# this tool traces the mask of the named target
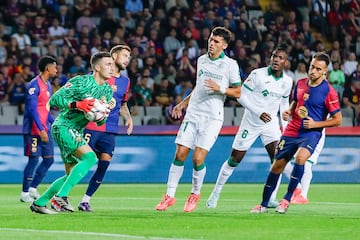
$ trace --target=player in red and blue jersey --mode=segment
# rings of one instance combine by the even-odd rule
[[[295,155],[295,161],[294,166],[288,186],[287,192],[276,209],[278,213],[286,213],[293,193],[297,185],[303,176],[305,163],[313,153],[322,135],[323,128],[328,127],[339,126],[342,121],[342,117],[340,109],[340,105],[337,92],[334,90],[326,79],[327,73],[327,67],[331,58],[326,54],[321,52],[315,54],[311,62],[308,73],[309,77],[298,81],[294,91],[294,98],[288,110],[282,113],[283,120],[291,119],[284,131],[276,149],[275,160],[266,181],[263,192],[263,199],[261,204],[252,209],[250,213],[263,213],[267,212],[268,203],[280,175],[291,158]],[[330,114],[330,118],[326,117]]]
[[[99,160],[97,168],[90,181],[87,190],[78,206],[79,211],[84,211],[91,212],[92,210],[89,204],[90,199],[99,187],[104,177],[112,158],[115,146],[115,137],[119,132],[119,114],[125,119],[125,124],[127,127],[127,134],[130,135],[133,129],[133,123],[127,104],[128,98],[128,94],[130,87],[130,81],[128,77],[122,75],[121,71],[126,69],[130,59],[131,49],[125,45],[116,45],[109,51],[114,61],[114,70],[113,77],[107,81],[111,86],[113,90],[113,97],[109,103],[111,111],[107,120],[102,126],[97,126],[94,122],[89,122],[84,132],[84,135],[90,145],[97,155]]]
[[[39,197],[39,193],[37,191],[37,187],[41,182],[54,161],[54,151],[50,128],[51,124],[54,120],[49,111],[50,109],[48,102],[52,93],[51,85],[49,79],[56,76],[57,71],[55,58],[51,56],[42,56],[38,62],[38,67],[40,74],[30,81],[27,86],[25,106],[23,125],[24,143],[24,155],[28,157],[28,161],[24,169],[22,191],[20,201],[25,202],[30,202]],[[43,158],[42,162],[38,165],[40,155]]]

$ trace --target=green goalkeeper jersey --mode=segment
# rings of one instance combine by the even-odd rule
[[[56,92],[52,96],[49,103],[51,107],[60,109],[60,112],[53,124],[53,126],[64,126],[82,131],[89,122],[85,117],[85,115],[83,111],[76,109],[69,108],[69,103],[74,102],[80,101],[87,98],[94,98],[102,100],[108,102],[111,100],[113,93],[111,86],[107,83],[100,85],[96,83],[93,75],[83,75],[72,78],[62,87]]]

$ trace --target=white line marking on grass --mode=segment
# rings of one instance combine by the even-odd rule
[[[135,239],[146,239],[173,240],[191,240],[189,239],[179,238],[175,238],[155,237],[135,236],[131,235],[121,234],[103,233],[97,232],[92,232],[72,231],[52,230],[46,230],[30,229],[10,228],[0,228],[0,231],[4,231],[23,232],[27,232],[48,233],[66,234],[77,235],[89,236],[110,237],[118,238]]]

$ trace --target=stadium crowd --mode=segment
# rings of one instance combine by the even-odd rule
[[[19,114],[22,114],[26,85],[37,73],[36,64],[39,57],[46,54],[57,58],[58,75],[52,79],[53,92],[57,91],[69,78],[81,74],[86,74],[90,71],[89,60],[91,54],[101,50],[109,51],[112,46],[125,43],[132,48],[132,57],[125,73],[131,80],[131,96],[128,103],[132,114],[136,115],[136,106],[162,106],[166,115],[166,110],[188,95],[192,90],[196,75],[196,58],[206,51],[207,39],[213,26],[220,25],[227,27],[233,32],[233,40],[227,50],[227,54],[238,61],[242,81],[253,69],[268,65],[273,48],[280,43],[288,43],[289,63],[285,71],[296,81],[306,76],[311,58],[316,51],[328,51],[332,61],[330,65],[328,79],[338,92],[344,107],[352,107],[357,114],[360,108],[360,0],[328,0],[270,1],[268,8],[262,11],[257,1],[235,0],[70,0],[10,0],[0,2],[0,104],[9,104],[19,106]],[[225,103],[233,107],[239,104],[229,98]]]

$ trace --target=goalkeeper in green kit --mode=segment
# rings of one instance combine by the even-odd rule
[[[113,94],[111,86],[105,81],[112,77],[112,59],[110,53],[106,52],[98,52],[91,56],[90,63],[93,71],[92,75],[77,76],[71,79],[51,97],[49,102],[51,107],[59,108],[60,112],[52,126],[52,131],[54,139],[60,149],[62,159],[65,165],[65,175],[55,180],[43,194],[31,204],[30,209],[34,212],[44,214],[55,214],[56,212],[51,210],[46,207],[47,202],[51,200],[51,205],[54,210],[61,211],[73,212],[74,210],[68,199],[69,193],[74,186],[81,181],[81,180],[96,163],[97,159],[96,155],[87,143],[83,137],[83,130],[89,121],[85,117],[85,113],[90,112],[93,106],[95,98],[109,103]],[[99,125],[105,123],[106,117],[97,123]]]

